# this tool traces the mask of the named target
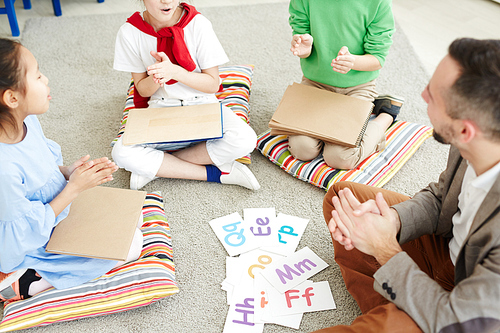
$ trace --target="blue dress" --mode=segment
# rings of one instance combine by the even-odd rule
[[[66,217],[69,211],[69,206],[56,217],[49,203],[63,190],[67,183],[58,166],[62,164],[61,149],[59,145],[45,137],[36,115],[26,117],[24,124],[27,130],[24,140],[15,144],[8,144],[0,143],[0,271],[7,273],[23,268],[30,268],[35,270],[48,282],[57,289],[61,289],[76,286],[103,275],[116,265],[116,261],[55,254],[45,252],[45,247],[55,226]]]

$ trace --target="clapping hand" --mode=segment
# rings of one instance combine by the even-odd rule
[[[310,34],[304,34],[300,35],[296,34],[298,35],[293,35],[291,44],[291,48],[290,50],[294,55],[299,57],[301,58],[305,58],[309,56],[312,50],[313,38]]]
[[[398,252],[402,251],[396,238],[400,228],[400,223],[396,212],[390,208],[381,193],[377,193],[376,200],[371,200],[361,203],[356,199],[350,190],[346,188],[338,192],[338,197],[333,197],[332,202],[335,208],[332,212],[332,218],[329,223],[329,229],[334,239],[344,246],[346,250],[351,250],[355,248],[362,252],[374,256],[382,265]]]
[[[355,56],[350,53],[347,46],[343,46],[339,51],[337,57],[333,59],[331,65],[333,70],[339,73],[344,74],[348,73],[354,66]]]
[[[155,64],[152,65],[147,68],[147,74],[153,77],[154,82],[160,85],[162,85],[167,82],[174,78],[176,71],[177,73],[178,66],[172,63],[166,54],[162,52],[151,51],[151,54],[156,60]]]

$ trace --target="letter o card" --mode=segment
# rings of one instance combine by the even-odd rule
[[[266,269],[262,271],[262,274],[281,294],[292,288],[298,285],[327,267],[329,265],[318,256],[308,247],[304,247],[304,248],[285,258],[269,265]]]

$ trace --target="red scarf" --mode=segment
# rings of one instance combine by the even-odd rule
[[[137,12],[127,19],[127,22],[131,24],[142,32],[157,38],[157,52],[164,52],[168,57],[172,63],[180,66],[189,71],[192,71],[197,67],[190,55],[184,40],[184,28],[199,12],[192,6],[182,2],[181,5],[186,12],[186,14],[182,16],[179,22],[173,26],[164,28],[156,32],[152,26],[143,20],[142,16]],[[147,108],[149,98],[140,96],[136,88],[134,91],[134,103],[136,108]],[[176,83],[178,81],[172,80],[165,83],[169,85]]]

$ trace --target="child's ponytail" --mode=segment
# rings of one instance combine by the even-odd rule
[[[22,66],[20,56],[21,44],[10,39],[0,38],[0,131],[5,131],[5,125],[8,124],[17,129],[15,121],[10,109],[3,101],[4,92],[9,89],[25,92],[25,81],[23,78],[24,66]]]

